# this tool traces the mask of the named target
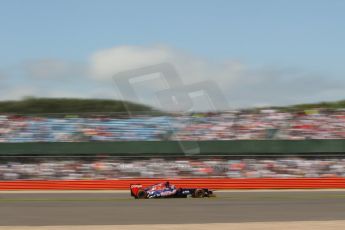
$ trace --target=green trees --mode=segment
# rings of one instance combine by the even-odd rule
[[[28,98],[18,101],[0,101],[0,113],[30,114],[66,113],[100,113],[127,112],[128,110],[136,112],[149,112],[154,110],[151,107],[129,102],[115,100],[103,99],[81,99],[59,98],[55,99],[51,98]]]

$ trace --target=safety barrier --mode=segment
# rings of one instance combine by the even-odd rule
[[[42,143],[0,143],[0,155],[4,156],[25,155],[62,156],[79,155],[83,156],[92,155],[131,156],[183,156],[190,151],[195,151],[199,152],[196,156],[211,155],[223,155],[227,156],[238,155],[248,155],[252,156],[269,155],[305,155],[314,156],[317,154],[328,155],[344,155],[345,151],[345,139],[341,140],[251,140],[195,141],[157,141],[103,142],[72,142],[62,143],[58,142]]]
[[[168,179],[130,179],[108,180],[51,180],[43,181],[45,180],[27,181],[0,181],[0,190],[123,190],[128,189],[130,184],[134,184],[138,183],[147,186],[163,181],[167,180],[179,187],[192,187],[201,188],[203,187],[213,189],[318,189],[341,188],[345,188],[345,178],[283,178],[285,179],[273,178],[245,179],[200,179]]]

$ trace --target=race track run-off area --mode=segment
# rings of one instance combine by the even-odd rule
[[[340,221],[345,220],[345,191],[339,190],[332,191],[252,191],[248,192],[234,191],[228,192],[216,191],[216,197],[199,199],[195,198],[175,199],[136,200],[130,197],[129,193],[117,192],[49,192],[45,193],[39,192],[0,192],[0,229],[15,229],[8,227],[21,226],[69,226],[78,229],[78,226],[106,226],[121,225],[123,229],[127,225],[163,226],[161,230],[166,225],[191,225],[224,224],[284,222],[315,221]]]

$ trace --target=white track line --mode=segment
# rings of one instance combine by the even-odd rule
[[[226,223],[220,224],[216,223],[210,224],[175,224],[143,225],[109,225],[81,226],[35,226],[31,227],[25,226],[0,226],[0,230],[67,230],[95,230],[93,229],[102,230],[138,230],[136,229],[145,230],[183,230],[187,229],[194,230],[207,230],[211,229],[224,230],[234,229],[239,230],[268,230],[266,229],[275,230],[340,230],[344,229],[345,221],[340,220],[338,221],[302,221],[280,222],[262,222],[240,223]]]

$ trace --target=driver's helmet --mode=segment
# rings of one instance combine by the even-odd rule
[[[166,188],[170,188],[170,184],[168,180],[166,183],[165,181],[165,186]]]

